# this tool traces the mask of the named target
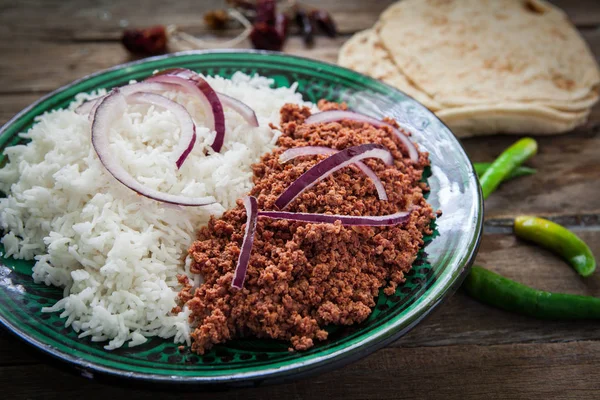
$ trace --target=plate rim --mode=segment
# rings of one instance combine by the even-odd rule
[[[84,377],[93,378],[95,373],[122,379],[131,378],[139,382],[150,382],[163,384],[208,385],[222,385],[239,386],[249,382],[261,382],[276,383],[313,375],[318,372],[337,368],[360,359],[396,340],[407,333],[456,291],[465,278],[475,258],[482,238],[484,205],[483,198],[480,186],[476,185],[476,199],[477,212],[475,226],[475,239],[469,243],[469,249],[459,261],[459,265],[450,278],[431,298],[402,319],[407,325],[403,327],[398,326],[399,321],[392,319],[391,324],[375,334],[349,346],[324,356],[316,356],[309,361],[292,362],[284,367],[267,368],[257,373],[253,371],[231,375],[205,376],[192,376],[166,375],[131,371],[100,365],[69,354],[28,335],[17,326],[11,323],[0,314],[0,324],[12,334],[46,354],[78,370]],[[68,83],[41,97],[8,120],[0,129],[0,137],[13,124],[38,105],[72,87],[97,76],[145,63],[189,55],[219,54],[257,54],[267,56],[274,55],[286,58],[303,60],[350,72],[370,80],[376,79],[333,63],[296,55],[264,50],[242,49],[210,49],[208,50],[191,50],[171,53],[135,60],[91,73]],[[477,181],[472,163],[460,141],[454,135],[453,139],[469,163],[472,177]],[[391,91],[399,92],[416,103],[422,105],[416,99],[384,82],[378,81]],[[443,126],[452,132],[434,113],[428,110],[431,115]]]

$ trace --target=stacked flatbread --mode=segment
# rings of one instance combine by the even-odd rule
[[[598,66],[587,45],[561,10],[541,0],[404,0],[390,6],[373,28],[356,34],[342,48],[339,55],[339,64],[382,80],[408,94],[436,113],[459,137],[499,133],[555,134],[568,131],[585,122],[593,105],[597,102],[600,77]]]

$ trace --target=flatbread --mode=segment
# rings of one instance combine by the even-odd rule
[[[388,52],[383,46],[374,29],[368,29],[357,33],[344,43],[338,55],[338,64],[381,80],[402,91],[433,111],[444,109],[444,106],[416,87],[396,66]],[[573,101],[556,101],[550,100],[524,101],[525,104],[542,105],[562,111],[569,111],[578,112],[587,110],[598,101],[598,89],[594,88],[584,98]],[[487,105],[493,106],[493,102]],[[486,104],[481,102],[477,105]]]
[[[581,109],[582,105],[596,102],[600,76],[597,65],[586,44],[561,10],[541,0],[403,0],[393,5],[383,13],[376,29],[378,35],[399,70],[405,77],[409,77],[413,87],[445,107],[461,107],[466,105],[493,104],[504,102],[551,102],[566,108]],[[575,102],[574,106],[567,106],[568,102]]]
[[[586,121],[591,108],[599,99],[600,74],[597,65],[588,48],[561,10],[539,0],[404,0],[393,5],[384,12],[374,28],[357,33],[339,50],[339,64],[377,78],[403,91],[433,111],[460,137],[501,133],[553,134],[569,131]]]
[[[589,112],[588,108],[597,101],[597,93],[591,93],[590,98],[581,100],[583,107],[579,108],[575,102],[564,103],[547,101],[542,104],[532,103],[510,103],[469,105],[460,107],[444,108],[429,96],[413,86],[409,81],[396,67],[385,50],[378,44],[379,40],[374,30],[369,29],[358,33],[345,43],[340,51],[338,60],[339,64],[362,73],[368,74],[397,88],[420,102],[438,115],[452,130],[457,136],[462,137],[491,134],[500,132],[509,133],[521,133],[525,132],[539,134],[559,133],[568,131],[585,121]],[[560,112],[561,107],[573,112]]]
[[[425,93],[414,87],[404,75],[400,73],[388,54],[381,44],[378,37],[373,30],[369,29],[357,33],[350,39],[346,41],[340,50],[338,58],[338,64],[373,77],[393,86],[415,99],[428,108],[433,111],[440,109],[440,105],[432,99]]]
[[[512,103],[502,103],[494,106],[488,106],[484,105],[449,108],[437,111],[436,114],[443,122],[447,124],[454,134],[459,137],[479,136],[499,133],[530,134],[556,134],[571,131],[576,127],[586,122],[589,115],[589,110],[578,112],[563,112],[539,105]]]

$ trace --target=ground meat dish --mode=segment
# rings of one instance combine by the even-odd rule
[[[374,184],[354,165],[338,171],[304,192],[287,207],[287,211],[352,215],[386,215],[414,207],[408,223],[390,227],[347,227],[340,224],[316,224],[259,218],[250,260],[243,288],[238,290],[231,285],[244,234],[246,213],[241,201],[219,219],[214,218],[199,232],[198,239],[189,250],[192,260],[191,271],[202,276],[205,282],[195,289],[186,276],[179,277],[184,289],[179,294],[180,310],[185,304],[191,311],[190,322],[194,325],[192,351],[202,354],[214,345],[241,336],[282,339],[291,342],[290,350],[304,350],[327,338],[326,324],[358,324],[368,317],[381,287],[389,295],[393,294],[416,257],[424,234],[430,234],[430,223],[435,214],[422,195],[428,188],[421,180],[424,167],[429,163],[426,153],[421,153],[417,164],[409,163],[406,150],[388,128],[376,128],[368,124],[349,121],[308,125],[303,122],[311,114],[308,108],[287,104],[281,110],[281,136],[275,151],[262,157],[261,161],[253,166],[255,186],[250,194],[257,198],[260,210],[273,210],[275,200],[293,181],[326,156],[303,156],[281,165],[278,156],[288,148],[312,145],[340,149],[373,142],[385,146],[394,156],[394,166],[387,166],[378,159],[365,159],[365,163],[375,171],[385,186],[389,200],[379,201]],[[318,104],[321,110],[344,108],[346,106],[322,101]]]

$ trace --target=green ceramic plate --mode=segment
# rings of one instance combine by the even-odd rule
[[[287,343],[272,340],[242,339],[218,346],[202,357],[180,349],[171,342],[157,338],[137,347],[108,351],[103,350],[102,345],[78,338],[57,314],[40,313],[41,307],[51,305],[61,297],[62,290],[34,284],[30,276],[32,263],[6,258],[0,260],[0,321],[7,329],[34,346],[77,367],[85,376],[108,375],[159,382],[246,385],[285,380],[338,366],[366,355],[403,335],[457,288],[472,262],[477,249],[482,226],[482,199],[472,166],[466,154],[449,129],[424,107],[408,96],[378,81],[346,69],[313,60],[266,52],[198,52],[181,53],[147,59],[119,66],[84,78],[60,89],[43,98],[18,114],[0,130],[0,149],[19,143],[18,133],[29,129],[37,115],[50,110],[67,106],[77,93],[126,84],[129,80],[144,78],[157,69],[185,67],[210,75],[229,77],[237,70],[273,78],[276,86],[288,86],[297,81],[305,99],[315,101],[321,98],[337,101],[346,101],[352,109],[377,117],[390,116],[415,127],[414,140],[430,153],[432,167],[428,180],[431,190],[428,200],[435,209],[441,209],[444,215],[437,220],[434,235],[428,238],[404,284],[393,296],[380,295],[373,313],[365,322],[359,325],[332,329],[329,339],[304,352],[289,353]]]

